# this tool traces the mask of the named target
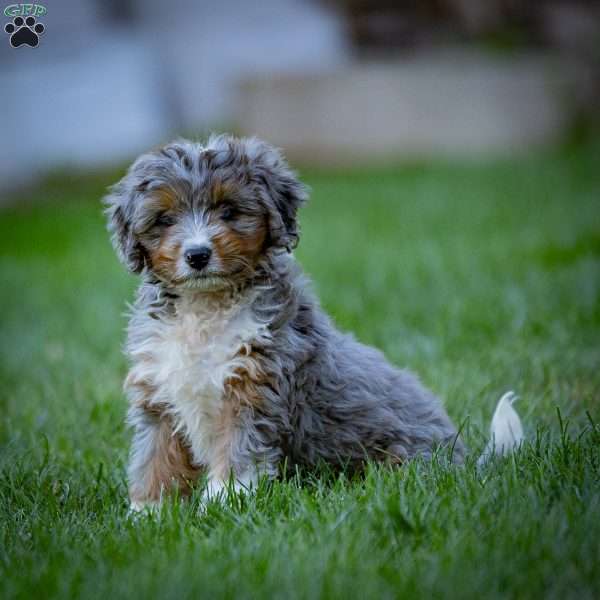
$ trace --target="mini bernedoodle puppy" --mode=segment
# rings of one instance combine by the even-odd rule
[[[401,463],[417,455],[429,457],[438,445],[453,445],[453,460],[461,462],[465,448],[439,400],[410,373],[392,366],[380,352],[337,330],[319,305],[291,253],[298,241],[297,209],[307,200],[307,193],[278,150],[261,140],[214,136],[204,145],[181,140],[139,157],[105,199],[113,244],[128,270],[143,275],[128,327],[127,353],[132,364],[124,386],[130,402],[129,422],[135,428],[128,472],[131,507],[138,508],[159,502],[163,494],[176,489],[185,496],[200,474],[207,475],[206,495],[216,495],[231,481],[238,487],[251,488],[260,476],[275,477],[284,464],[310,466],[322,461],[333,465],[358,466],[366,459]]]

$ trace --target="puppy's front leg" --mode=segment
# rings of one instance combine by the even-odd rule
[[[224,499],[229,485],[235,491],[255,492],[260,476],[276,477],[281,452],[277,446],[265,439],[265,435],[256,426],[254,412],[250,407],[240,407],[233,403],[226,402],[215,428],[214,442],[208,464],[208,479],[205,495],[206,499]]]
[[[163,495],[175,489],[185,496],[191,492],[190,486],[198,477],[199,469],[192,464],[190,452],[179,434],[174,432],[170,418],[158,410],[142,406],[133,406],[129,413],[129,421],[134,427],[134,431],[128,473],[130,502],[132,509],[137,510],[158,505]]]

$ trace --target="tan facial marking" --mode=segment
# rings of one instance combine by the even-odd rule
[[[180,249],[180,242],[173,239],[168,230],[166,230],[162,233],[158,247],[154,250],[150,251],[150,258],[153,270],[159,275],[170,277],[176,270],[176,263],[179,257]]]
[[[234,261],[237,259],[241,264],[245,261],[252,265],[254,265],[263,248],[266,238],[266,226],[257,219],[256,226],[249,232],[243,234],[231,229],[223,231],[213,238],[214,249],[219,257],[222,261]]]
[[[236,190],[237,188],[232,182],[224,181],[220,179],[215,179],[211,185],[210,192],[210,196],[212,203],[217,204],[222,202],[230,198]]]
[[[175,208],[177,199],[175,195],[171,189],[165,188],[159,188],[153,192],[153,197],[156,201],[161,211],[166,211],[171,210]]]

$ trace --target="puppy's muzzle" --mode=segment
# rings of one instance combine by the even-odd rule
[[[188,249],[185,253],[185,261],[194,269],[200,271],[205,268],[210,260],[212,253],[211,247],[206,246],[201,246]]]

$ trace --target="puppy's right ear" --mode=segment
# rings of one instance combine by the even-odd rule
[[[133,273],[140,273],[145,265],[145,254],[133,230],[133,224],[135,213],[135,205],[139,195],[142,190],[140,182],[133,177],[131,171],[110,189],[110,193],[102,200],[106,206],[105,212],[108,218],[108,227],[113,245],[121,261]]]

